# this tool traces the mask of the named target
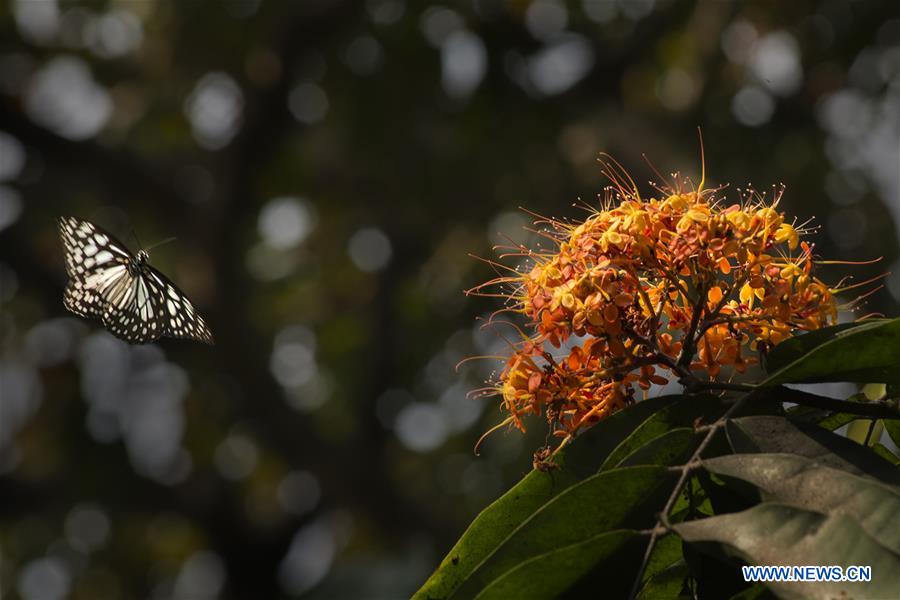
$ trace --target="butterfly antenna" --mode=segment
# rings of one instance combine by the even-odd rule
[[[161,246],[165,244],[176,240],[178,238],[174,237],[170,237],[154,244],[143,250],[148,251],[154,248]]]
[[[138,250],[143,248],[136,233],[135,229],[132,226],[130,229],[132,235],[136,242]]]

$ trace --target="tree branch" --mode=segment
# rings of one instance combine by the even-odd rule
[[[895,400],[883,401],[861,402],[835,399],[781,386],[770,388],[770,398],[780,402],[785,402],[842,413],[853,414],[871,418],[894,419],[900,419],[900,407]]]
[[[734,403],[721,417],[704,429],[707,433],[690,458],[684,465],[674,468],[680,471],[680,476],[655,525],[651,530],[650,539],[630,593],[629,598],[634,599],[640,590],[641,582],[658,539],[670,529],[669,515],[680,493],[692,472],[702,465],[700,458],[704,450],[708,447],[717,431],[722,428],[735,413],[749,401],[765,392],[769,392],[767,399],[782,402],[791,402],[797,404],[874,418],[900,419],[900,409],[895,402],[876,402],[866,403],[832,399],[784,387],[768,388],[750,386],[749,390]],[[707,389],[726,389],[747,390],[746,384],[723,384],[711,383],[703,385]]]
[[[648,565],[657,541],[661,536],[661,531],[668,531],[670,527],[668,516],[675,504],[680,493],[688,479],[689,475],[701,465],[700,458],[719,429],[723,428],[729,419],[749,400],[754,396],[759,394],[762,388],[757,388],[740,397],[722,416],[709,426],[706,435],[685,464],[677,468],[680,472],[680,476],[669,498],[663,508],[653,528],[649,542],[629,595],[630,600],[636,598],[641,586],[643,575]]]

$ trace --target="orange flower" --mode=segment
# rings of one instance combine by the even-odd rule
[[[741,373],[758,360],[747,353],[776,345],[800,330],[816,329],[836,322],[837,308],[832,289],[814,276],[811,247],[800,239],[808,232],[787,222],[777,207],[783,188],[767,203],[753,191],[739,204],[725,205],[716,190],[692,189],[686,180],[677,181],[663,198],[642,198],[626,173],[606,165],[613,182],[602,207],[577,224],[542,218],[550,225],[557,247],[551,252],[537,253],[518,248],[514,251],[534,261],[529,272],[499,278],[469,291],[480,294],[486,285],[511,284],[510,309],[523,315],[532,334],[515,350],[495,386],[514,423],[524,430],[522,415],[545,415],[555,435],[570,435],[634,401],[635,387],[645,391],[674,379],[691,383],[701,373],[712,379],[724,373]],[[800,246],[800,257],[790,254]]]

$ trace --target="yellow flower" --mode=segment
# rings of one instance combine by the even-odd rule
[[[699,205],[691,208],[682,216],[678,223],[676,228],[678,232],[683,232],[690,228],[695,223],[706,223],[709,219],[709,209],[705,206]]]
[[[775,241],[781,243],[787,241],[788,243],[788,247],[792,250],[796,248],[799,244],[799,234],[795,228],[791,225],[786,223],[782,223],[775,235]]]

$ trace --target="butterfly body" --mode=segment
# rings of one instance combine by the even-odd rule
[[[130,260],[127,269],[132,276],[145,275],[149,260],[149,253],[144,250],[140,250],[131,262]]]
[[[109,331],[121,339],[134,344],[151,342],[163,336],[188,339],[213,344],[213,339],[208,327],[189,300],[175,285],[149,263],[149,254],[145,249],[133,254],[109,233],[89,222],[63,216],[59,221],[59,228],[66,254],[66,268],[69,279],[64,296],[64,306],[72,312],[86,318],[99,318]]]

